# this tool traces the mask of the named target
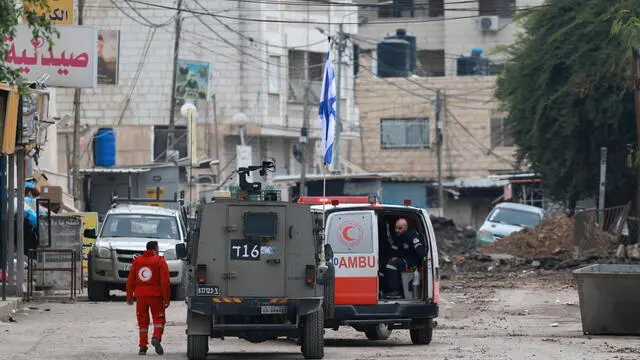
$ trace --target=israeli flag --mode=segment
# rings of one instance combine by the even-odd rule
[[[331,60],[331,53],[329,50],[325,65],[323,80],[322,91],[319,107],[319,111],[318,116],[321,124],[322,138],[321,143],[324,154],[324,164],[331,164],[332,160],[332,151],[335,135],[336,113],[336,92],[335,75]]]

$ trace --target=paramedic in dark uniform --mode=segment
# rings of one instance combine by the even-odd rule
[[[393,252],[391,259],[386,263],[385,271],[386,291],[388,291],[385,297],[390,298],[398,298],[402,297],[401,273],[407,269],[414,269],[418,267],[423,259],[426,258],[426,249],[419,233],[413,229],[409,229],[406,219],[400,218],[395,225],[395,235],[392,246]]]

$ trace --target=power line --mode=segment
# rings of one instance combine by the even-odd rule
[[[184,10],[187,12],[200,15],[216,17],[233,20],[247,21],[249,22],[272,23],[306,24],[325,25],[336,25],[340,24],[347,25],[362,25],[358,22],[354,23],[338,22],[317,22],[294,20],[261,19],[228,16],[207,12],[191,10]],[[455,20],[477,18],[479,15],[472,15],[468,16],[448,17],[443,18],[425,19],[385,21],[380,21],[368,22],[367,25],[382,24],[395,24],[400,23],[404,24],[413,23],[420,23],[439,22]],[[169,10],[176,10],[178,8],[136,0],[124,0],[126,1]],[[526,9],[527,11],[550,5],[552,4],[544,4],[546,5],[535,6],[531,6]],[[520,11],[525,11],[525,9],[520,9]]]
[[[134,13],[135,12],[147,22],[145,24],[128,13],[115,2],[115,0],[110,0],[113,6],[127,17],[138,24],[146,27],[157,28],[164,27],[169,25],[175,20],[175,16],[173,17],[167,22],[163,24],[154,24],[144,17],[125,0],[125,2],[130,8],[134,9]]]

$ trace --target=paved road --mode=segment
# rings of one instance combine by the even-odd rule
[[[538,359],[553,360],[638,360],[640,353],[637,338],[611,337],[587,337],[582,334],[578,306],[571,304],[578,299],[575,289],[535,281],[531,278],[516,281],[525,285],[514,288],[500,288],[474,287],[469,284],[461,289],[445,289],[441,303],[441,317],[432,344],[428,346],[412,346],[407,331],[396,331],[388,341],[370,342],[363,335],[347,328],[337,331],[327,330],[325,353],[325,359],[353,360],[376,359],[392,359],[415,360],[421,359],[510,360]],[[28,305],[34,307],[19,314],[15,323],[0,323],[0,359],[15,360],[46,360],[137,359],[137,333],[133,308],[120,301],[106,303],[79,302],[75,304],[46,303]],[[251,344],[243,340],[230,338],[223,341],[211,340],[209,359],[302,359],[298,346],[285,340]],[[184,303],[174,302],[168,310],[168,324],[164,341],[165,359],[186,359],[185,310]],[[151,352],[148,356],[158,356]]]

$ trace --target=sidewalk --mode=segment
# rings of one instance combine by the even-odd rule
[[[17,297],[7,297],[7,300],[5,301],[0,300],[0,321],[7,321],[12,309],[17,309],[22,302],[22,299]]]

